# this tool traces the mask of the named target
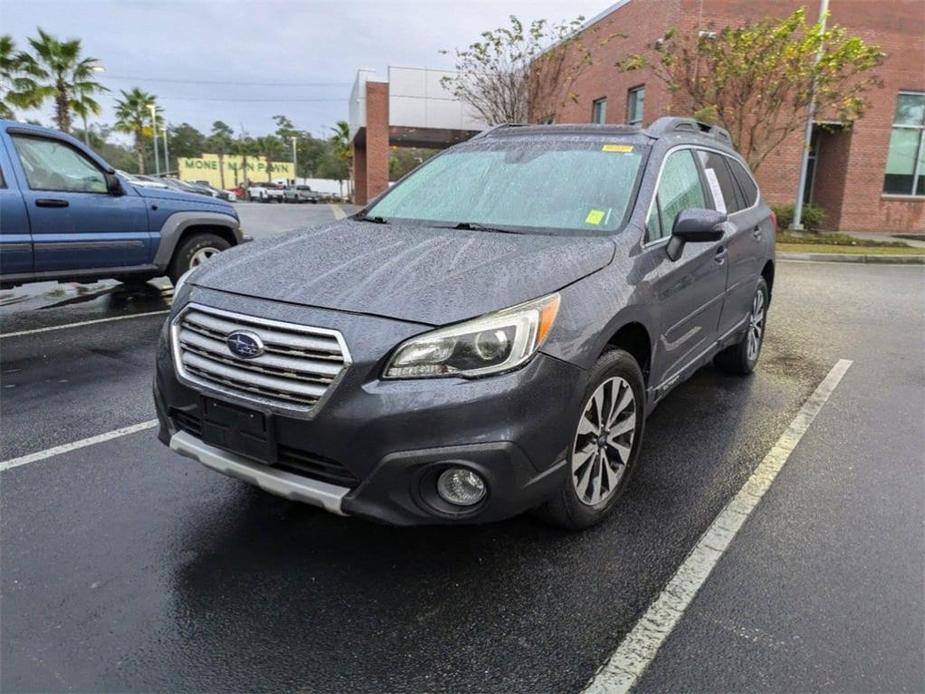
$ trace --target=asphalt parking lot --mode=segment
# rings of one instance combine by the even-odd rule
[[[114,282],[90,286],[42,285],[0,293],[0,460],[8,461],[63,445],[59,454],[0,470],[0,630],[0,689],[7,691],[66,690],[581,691],[625,638],[729,499],[737,493],[836,362],[850,359],[852,365],[639,683],[639,691],[920,691],[925,677],[923,636],[925,389],[925,267],[781,262],[778,269],[765,349],[755,375],[737,380],[707,367],[673,393],[649,419],[641,466],[616,514],[584,534],[566,534],[527,517],[485,527],[398,529],[331,515],[262,493],[177,456],[158,442],[151,427],[68,451],[70,442],[152,421],[151,380],[156,338],[172,295],[163,282],[133,294]],[[254,236],[332,219],[342,212],[329,206],[240,205],[243,227]]]

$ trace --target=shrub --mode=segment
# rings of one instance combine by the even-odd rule
[[[804,204],[802,214],[802,222],[804,229],[809,232],[819,232],[825,223],[825,213],[824,209],[818,206],[810,204]],[[771,206],[777,217],[777,225],[778,230],[784,230],[789,229],[793,219],[794,207],[791,203],[786,205],[773,205]]]

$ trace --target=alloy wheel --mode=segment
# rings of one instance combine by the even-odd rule
[[[764,292],[759,289],[756,293],[753,302],[752,309],[749,319],[749,328],[747,338],[747,357],[750,363],[756,360],[761,346],[764,331],[765,311],[765,297]]]
[[[212,247],[205,247],[196,251],[193,255],[190,262],[190,268],[195,268],[202,264],[220,252],[219,249]]]
[[[629,383],[621,377],[613,377],[606,380],[597,388],[584,406],[573,446],[571,461],[572,482],[578,498],[584,505],[597,506],[611,497],[624,475],[632,451],[636,428],[637,409],[635,396]]]

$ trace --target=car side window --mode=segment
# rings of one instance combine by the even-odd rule
[[[29,187],[34,190],[94,193],[108,193],[108,187],[104,174],[86,157],[75,149],[60,141],[41,137],[13,135],[12,139],[26,175]]]
[[[689,208],[706,208],[706,200],[698,168],[691,151],[686,149],[672,153],[664,163],[658,188],[646,225],[646,239],[648,243],[670,235],[675,219],[680,212]]]
[[[738,183],[744,199],[744,205],[746,209],[756,204],[758,197],[758,188],[752,176],[739,161],[729,158],[728,162],[735,178]]]
[[[705,150],[698,150],[697,155],[700,160],[714,203],[714,209],[731,214],[747,207],[742,201],[740,192],[727,163],[727,158],[716,152]]]

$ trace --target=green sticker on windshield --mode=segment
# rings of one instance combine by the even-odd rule
[[[604,218],[606,214],[604,210],[593,209],[589,211],[589,212],[585,220],[585,224],[599,225]]]

